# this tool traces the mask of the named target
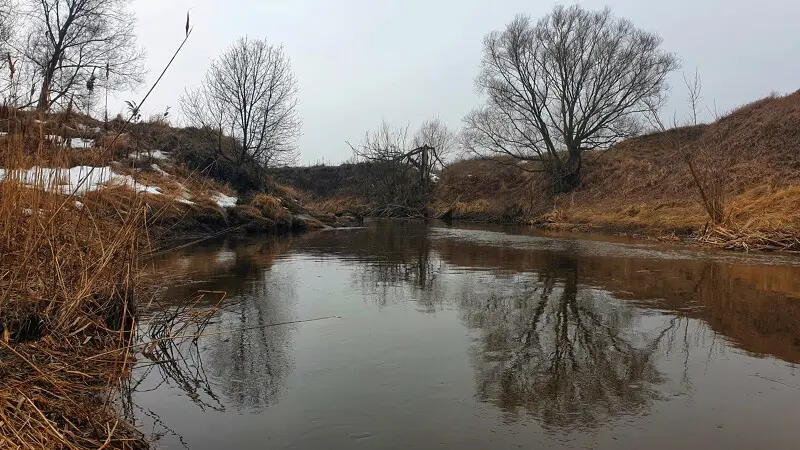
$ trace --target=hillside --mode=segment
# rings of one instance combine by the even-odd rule
[[[4,150],[0,155],[0,182],[12,180],[30,188],[43,186],[47,191],[68,195],[73,194],[81,205],[90,199],[124,210],[139,201],[144,202],[149,210],[148,221],[149,235],[158,241],[178,237],[191,237],[231,231],[271,233],[321,227],[291,191],[273,184],[256,187],[251,176],[243,168],[217,162],[199,150],[202,136],[197,129],[172,127],[162,122],[146,122],[131,124],[120,134],[121,122],[113,121],[106,126],[90,117],[73,114],[68,117],[58,114],[41,121],[33,115],[20,111],[0,122],[0,144]],[[334,218],[328,218],[329,225],[342,225]],[[40,152],[34,150],[40,140],[42,144]],[[30,205],[19,204],[19,208],[26,210]]]
[[[451,164],[442,172],[431,206],[437,215],[452,219],[530,223],[546,228],[590,230],[644,234],[659,236],[692,236],[722,247],[745,249],[800,249],[800,95],[800,91],[783,97],[770,97],[741,107],[711,124],[684,127],[638,137],[620,143],[605,152],[587,152],[581,185],[569,194],[549,195],[541,175],[531,163],[521,165],[509,160],[462,160]],[[317,207],[327,212],[364,203],[355,193],[339,188],[329,190],[327,196],[318,188],[309,188],[300,173],[304,169],[313,178],[323,172],[322,168],[294,169],[293,177],[283,177],[281,181],[311,193]],[[714,192],[724,206],[724,221],[712,228],[685,157],[688,153],[705,188]],[[348,179],[353,176],[351,167],[324,167],[328,179]]]

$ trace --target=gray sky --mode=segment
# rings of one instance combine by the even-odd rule
[[[456,130],[464,114],[480,103],[473,86],[481,56],[481,40],[486,33],[501,28],[519,12],[537,17],[547,14],[557,2],[512,0],[412,0],[396,1],[360,0],[135,0],[134,6],[138,19],[139,42],[148,52],[149,82],[154,80],[183,37],[186,10],[191,8],[194,35],[143,109],[144,116],[171,108],[173,116],[179,113],[177,100],[184,88],[197,86],[211,60],[240,36],[259,37],[285,46],[300,86],[300,114],[304,122],[300,142],[300,163],[338,163],[351,157],[345,141],[359,141],[366,130],[379,124],[382,118],[398,124],[410,123],[412,129],[424,119],[436,115]],[[665,49],[677,53],[687,74],[699,69],[703,84],[703,102],[724,111],[767,95],[771,92],[788,93],[800,89],[800,3],[796,0],[606,0],[586,0],[577,2],[590,9],[610,6],[617,15],[627,17],[640,27],[662,35]],[[672,77],[669,111],[685,112],[685,89],[679,72]],[[124,100],[138,99],[145,89],[137,94],[121,94],[112,102],[112,112],[119,111]]]

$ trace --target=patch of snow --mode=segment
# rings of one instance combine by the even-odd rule
[[[211,197],[221,208],[228,208],[236,206],[238,199],[235,197],[228,196],[222,193],[218,192]]]
[[[182,183],[175,181],[181,191],[180,196],[176,198],[176,201],[189,205],[196,205],[196,203],[191,200],[191,195],[184,185]]]
[[[72,138],[70,141],[70,148],[91,148],[95,147],[95,143],[94,139]]]
[[[151,164],[151,168],[156,172],[167,177],[168,173],[161,169],[158,165],[154,163],[155,164]]]
[[[95,141],[92,139],[77,138],[67,139],[61,136],[55,135],[45,135],[44,140],[51,143],[53,145],[60,147],[66,147],[68,143],[71,148],[93,148],[95,145]]]
[[[25,185],[40,187],[47,190],[67,194],[74,192],[79,195],[94,190],[99,186],[109,181],[112,177],[113,172],[107,167],[77,166],[69,169],[59,168],[47,168],[35,167],[25,170],[17,170],[7,171],[0,168],[0,182],[8,176]]]
[[[110,167],[77,166],[72,168],[47,168],[35,167],[25,170],[13,170],[8,172],[4,169],[0,169],[0,181],[5,180],[7,175],[24,184],[67,195],[72,193],[80,195],[100,189],[103,185],[121,185],[126,186],[137,192],[141,192],[157,194],[161,193],[157,187],[145,185],[137,182],[130,176],[114,173]]]
[[[56,135],[45,135],[44,138],[45,142],[49,142],[57,146],[64,146],[66,142],[64,138],[60,136]]]
[[[77,130],[84,133],[91,134],[96,134],[100,132],[101,131],[100,127],[89,127],[83,124],[78,123],[76,126]]]
[[[162,194],[160,188],[140,183],[128,175],[121,175],[115,174],[107,184],[125,186],[137,193]]]
[[[166,152],[159,150],[152,150],[149,152],[149,156],[157,160],[167,160],[170,158],[170,154]],[[129,158],[136,160],[143,159],[148,157],[148,151],[140,151],[129,154]]]
[[[22,211],[23,215],[29,217],[34,215],[34,210],[30,208],[23,208]],[[42,217],[45,213],[45,211],[41,209],[38,209],[37,216]]]

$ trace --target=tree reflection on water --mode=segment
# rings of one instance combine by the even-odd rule
[[[615,416],[634,413],[649,405],[659,394],[654,387],[664,379],[654,364],[655,354],[661,342],[676,322],[648,331],[641,328],[633,311],[601,291],[579,286],[579,264],[575,260],[559,258],[553,261],[550,271],[517,277],[514,283],[491,282],[489,289],[465,289],[460,303],[463,320],[480,334],[472,355],[476,373],[478,398],[495,404],[505,412],[507,420],[516,420],[521,409],[539,419],[544,426],[595,426]]]
[[[146,313],[141,336],[149,350],[122,389],[121,402],[126,418],[134,423],[146,416],[152,427],[151,440],[156,441],[165,435],[173,435],[183,444],[183,439],[170,429],[169,425],[153,412],[138,408],[133,398],[138,394],[159,390],[164,384],[180,389],[199,409],[222,411],[230,407],[240,410],[258,410],[277,402],[292,367],[291,326],[268,326],[294,319],[293,305],[297,302],[296,281],[288,274],[277,274],[269,270],[277,257],[288,249],[290,241],[267,240],[254,243],[237,243],[234,239],[215,245],[195,249],[188,268],[196,282],[171,286]],[[185,326],[181,321],[194,320],[199,312],[214,308],[213,320],[199,327]],[[227,293],[223,304],[203,300],[216,297],[207,294],[197,297],[197,292]],[[169,263],[184,256],[179,254],[163,262]],[[176,339],[176,334],[185,338]]]
[[[490,234],[471,240],[454,233],[431,232],[428,226],[407,222],[376,225],[373,229],[311,234],[285,241],[228,242],[205,253],[194,249],[185,264],[199,282],[169,289],[165,298],[180,298],[198,290],[224,290],[230,296],[194,351],[182,352],[183,358],[163,357],[163,361],[180,361],[183,366],[155,365],[162,378],[185,391],[202,408],[258,410],[278,402],[294,366],[294,325],[271,327],[267,325],[297,320],[298,283],[320,282],[301,271],[283,270],[273,262],[289,250],[301,261],[338,265],[349,285],[339,302],[356,301],[381,308],[414,303],[422,313],[454,310],[474,340],[468,354],[475,379],[475,398],[498,409],[506,422],[532,420],[551,430],[595,428],[623,418],[647,413],[655,401],[671,393],[690,391],[690,351],[701,365],[732,346],[756,355],[773,355],[788,362],[800,362],[800,336],[795,325],[800,319],[800,302],[786,293],[800,292],[796,268],[724,263],[713,259],[689,258],[684,260],[644,256],[640,253],[603,256],[592,252],[596,245],[518,236],[492,242]]]
[[[382,307],[392,302],[414,301],[427,313],[442,307],[456,307],[466,325],[480,335],[471,356],[476,374],[478,399],[495,404],[513,421],[523,410],[538,419],[545,426],[595,426],[614,417],[640,412],[659,397],[657,385],[664,381],[655,364],[660,344],[671,336],[680,318],[643,327],[639,312],[632,306],[619,301],[607,292],[580,284],[580,260],[563,253],[540,252],[535,264],[509,264],[508,250],[434,240],[423,230],[411,227],[403,233],[393,229],[352,241],[332,242],[337,237],[318,236],[298,245],[305,251],[319,252],[334,246],[339,255],[351,260],[365,257],[355,266],[356,286],[370,294]],[[463,266],[472,269],[485,265],[481,270],[455,275],[457,282],[448,284],[441,279],[444,273],[452,273],[459,258],[478,258]]]

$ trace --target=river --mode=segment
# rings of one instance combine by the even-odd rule
[[[140,356],[124,409],[158,448],[177,449],[429,449],[583,448],[600,449],[792,449],[800,447],[800,258],[711,252],[617,238],[541,234],[524,228],[377,220],[360,229],[325,231],[285,238],[230,238],[183,249],[158,260],[155,268],[180,278],[162,294],[165,302],[175,305],[199,291],[225,291],[225,299],[196,345],[184,344],[179,361],[156,364]]]

